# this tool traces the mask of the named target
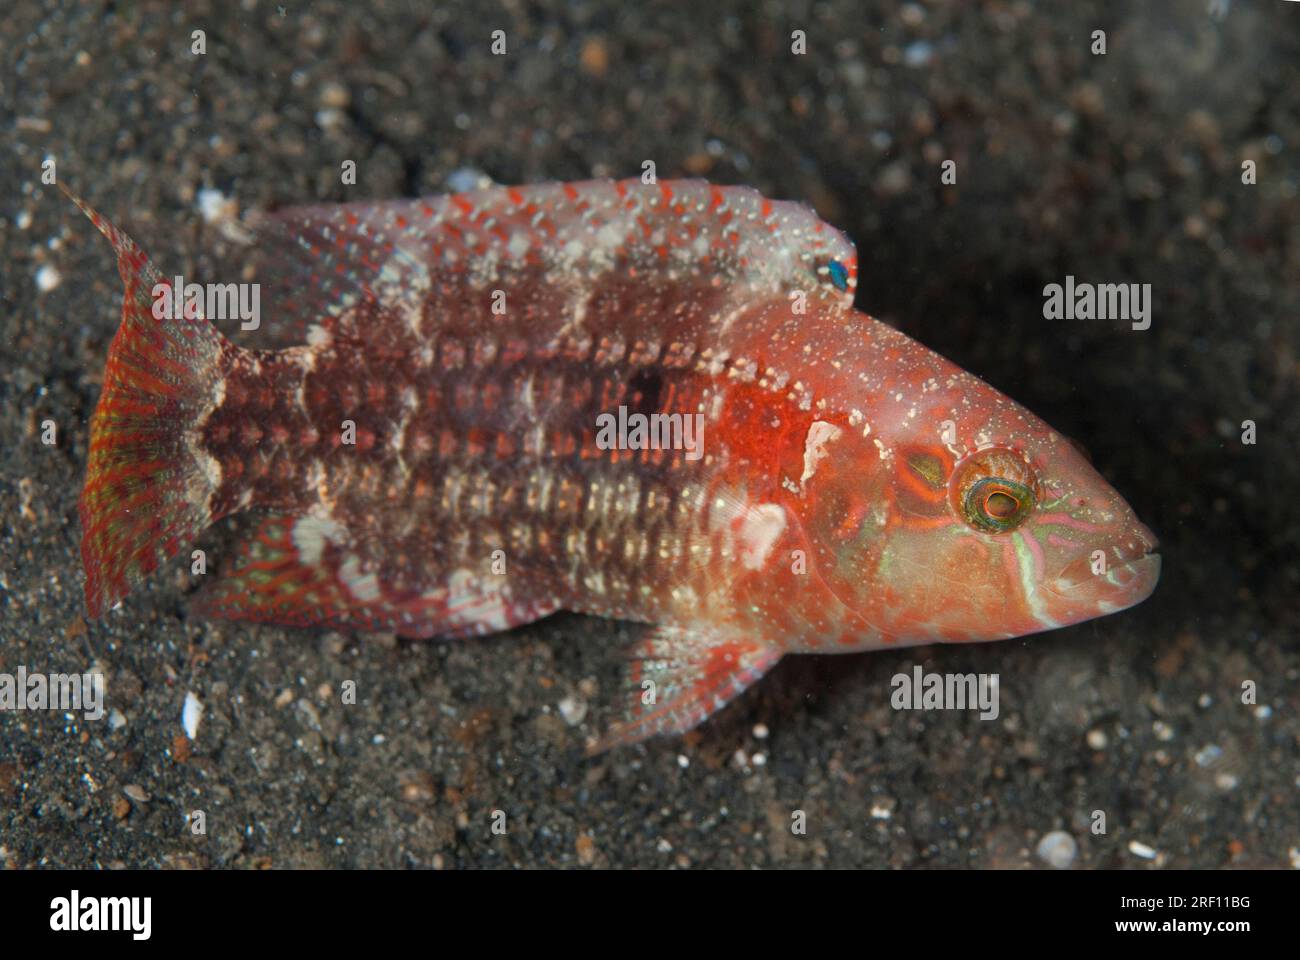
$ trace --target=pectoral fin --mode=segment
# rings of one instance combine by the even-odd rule
[[[682,733],[696,726],[764,675],[780,658],[783,651],[745,637],[709,631],[658,626],[629,650],[625,691],[627,710],[622,720],[614,724],[601,739],[587,749],[589,756],[617,746],[635,743],[655,735]]]

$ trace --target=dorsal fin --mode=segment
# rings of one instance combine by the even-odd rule
[[[263,286],[263,317],[290,318],[278,341],[303,340],[305,326],[340,316],[361,299],[415,303],[419,297],[436,306],[421,321],[426,335],[451,326],[467,333],[490,321],[502,327],[500,309],[535,336],[538,323],[571,329],[591,309],[636,303],[643,315],[680,313],[682,303],[717,319],[752,301],[790,297],[796,290],[848,309],[856,283],[856,254],[848,239],[801,204],[767,199],[749,187],[714,186],[696,179],[653,183],[626,180],[502,187],[416,200],[293,207],[255,217],[251,222],[258,236],[251,275]],[[494,314],[495,291],[505,294]]]

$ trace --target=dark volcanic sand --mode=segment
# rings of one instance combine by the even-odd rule
[[[117,725],[48,713],[0,714],[0,865],[29,866],[963,866],[1042,865],[1033,850],[1046,832],[1064,829],[1078,841],[1077,867],[1283,866],[1300,861],[1300,722],[1297,718],[1300,458],[1297,152],[1300,147],[1300,6],[1234,3],[1219,17],[1202,1],[1146,5],[844,2],[692,5],[698,20],[654,4],[390,4],[210,3],[108,15],[19,0],[0,21],[0,182],[0,368],[0,671],[104,669]],[[199,622],[185,614],[189,575],[177,564],[100,623],[84,623],[76,509],[93,406],[121,298],[110,249],[38,173],[48,154],[62,177],[130,230],[169,271],[201,278],[222,233],[198,211],[196,191],[212,187],[245,211],[274,204],[442,193],[454,171],[472,167],[503,183],[635,174],[652,158],[661,177],[699,175],[810,203],[858,242],[862,274],[857,303],[993,383],[1079,442],[1163,540],[1164,578],[1150,601],[1120,615],[1023,641],[784,661],[759,687],[694,734],[584,760],[580,745],[609,718],[627,625],[566,615],[483,642],[432,643]],[[1001,674],[1001,718],[891,710],[889,678],[918,662],[928,670]],[[1070,274],[1084,281],[1152,284],[1154,321],[1144,333],[1121,321],[1044,321],[1042,287]],[[192,745],[180,725],[187,690],[206,708]],[[557,705],[575,695],[591,705],[574,728]],[[184,813],[205,810],[208,836],[189,836]],[[337,183],[342,160],[358,161],[358,186]],[[489,32],[506,30],[508,55],[489,55]],[[190,30],[207,30],[207,55],[190,55]],[[939,163],[957,161],[958,185],[940,186]],[[791,30],[807,31],[809,54],[790,55]],[[355,680],[361,703],[342,707],[337,690]],[[44,419],[59,424],[57,447],[39,443]],[[489,833],[493,809],[508,812],[507,836]],[[1093,29],[1107,31],[1107,55],[1089,53]],[[1241,445],[1242,420],[1257,421],[1258,444]],[[807,836],[790,834],[793,810],[807,812]],[[1091,811],[1106,811],[1107,834],[1088,832]],[[1258,705],[1240,703],[1245,680],[1257,684]],[[1257,162],[1258,184],[1241,184],[1246,159]]]

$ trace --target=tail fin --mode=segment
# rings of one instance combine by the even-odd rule
[[[124,287],[122,322],[110,347],[99,400],[92,418],[86,478],[79,502],[87,611],[97,618],[196,537],[212,520],[208,503],[221,477],[199,447],[196,430],[219,401],[226,355],[235,349],[204,317],[154,317],[155,290],[168,286],[143,251],[128,237],[67,188],[59,185],[114,247]]]

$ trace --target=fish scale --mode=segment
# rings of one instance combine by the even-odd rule
[[[805,207],[699,181],[594,181],[487,190],[422,200],[295,208],[256,216],[249,274],[265,284],[275,350],[237,347],[205,317],[154,318],[149,307],[169,283],[132,242],[80,200],[76,201],[116,248],[126,293],[95,416],[81,509],[87,605],[92,617],[115,605],[211,523],[240,512],[259,518],[194,604],[197,613],[272,623],[458,637],[496,632],[562,609],[648,624],[628,653],[622,717],[588,747],[595,751],[693,727],[755,681],[785,654],[1022,636],[1116,611],[1144,599],[1159,577],[1154,536],[1064,438],[993,388],[853,307],[858,265],[851,242]],[[621,430],[640,416],[694,429],[660,450]]]

